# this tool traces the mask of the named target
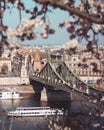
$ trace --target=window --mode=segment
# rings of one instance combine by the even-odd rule
[[[73,61],[76,61],[76,58],[73,58]]]

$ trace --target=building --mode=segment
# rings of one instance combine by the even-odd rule
[[[89,59],[89,54],[87,55],[82,55],[84,54],[80,55],[76,54],[71,56],[70,57],[68,63],[69,67],[72,71],[74,73],[78,76],[79,76],[80,79],[87,83],[90,82],[96,83],[97,81],[98,80],[102,78],[102,73],[101,69],[102,71],[102,66],[99,61],[98,59],[94,58],[94,57]]]
[[[28,76],[26,67],[25,63],[22,63],[22,65],[20,68],[19,64],[16,64],[16,68],[13,68],[13,63],[11,63],[11,60],[6,58],[0,58],[0,85],[21,85],[26,84],[26,85],[30,84],[29,81],[29,76]],[[23,62],[25,62],[24,60]],[[15,74],[16,72],[16,76]],[[19,73],[21,74],[18,74]]]
[[[3,57],[1,58],[0,59],[0,74],[7,74],[11,72],[11,60],[7,58]]]

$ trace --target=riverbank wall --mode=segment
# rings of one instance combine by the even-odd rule
[[[23,94],[30,93],[28,94],[35,93],[34,89],[33,89],[32,85],[0,85],[0,91],[16,91]]]

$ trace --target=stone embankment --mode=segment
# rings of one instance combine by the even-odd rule
[[[16,91],[24,94],[27,93],[35,93],[35,91],[34,91],[32,86],[30,85],[19,85],[21,86],[17,85],[19,86],[16,85],[12,86],[14,85],[9,86],[11,85],[7,86],[9,85],[2,85],[4,86],[0,85],[0,91]]]

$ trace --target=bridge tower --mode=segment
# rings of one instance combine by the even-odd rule
[[[26,65],[27,61],[27,57],[25,55],[25,58],[22,62],[21,71],[20,80],[21,84],[31,84],[29,82],[29,78],[26,67],[27,63]]]
[[[41,67],[41,62],[39,54],[36,52],[34,56],[34,67],[33,65],[34,71],[40,71]]]

